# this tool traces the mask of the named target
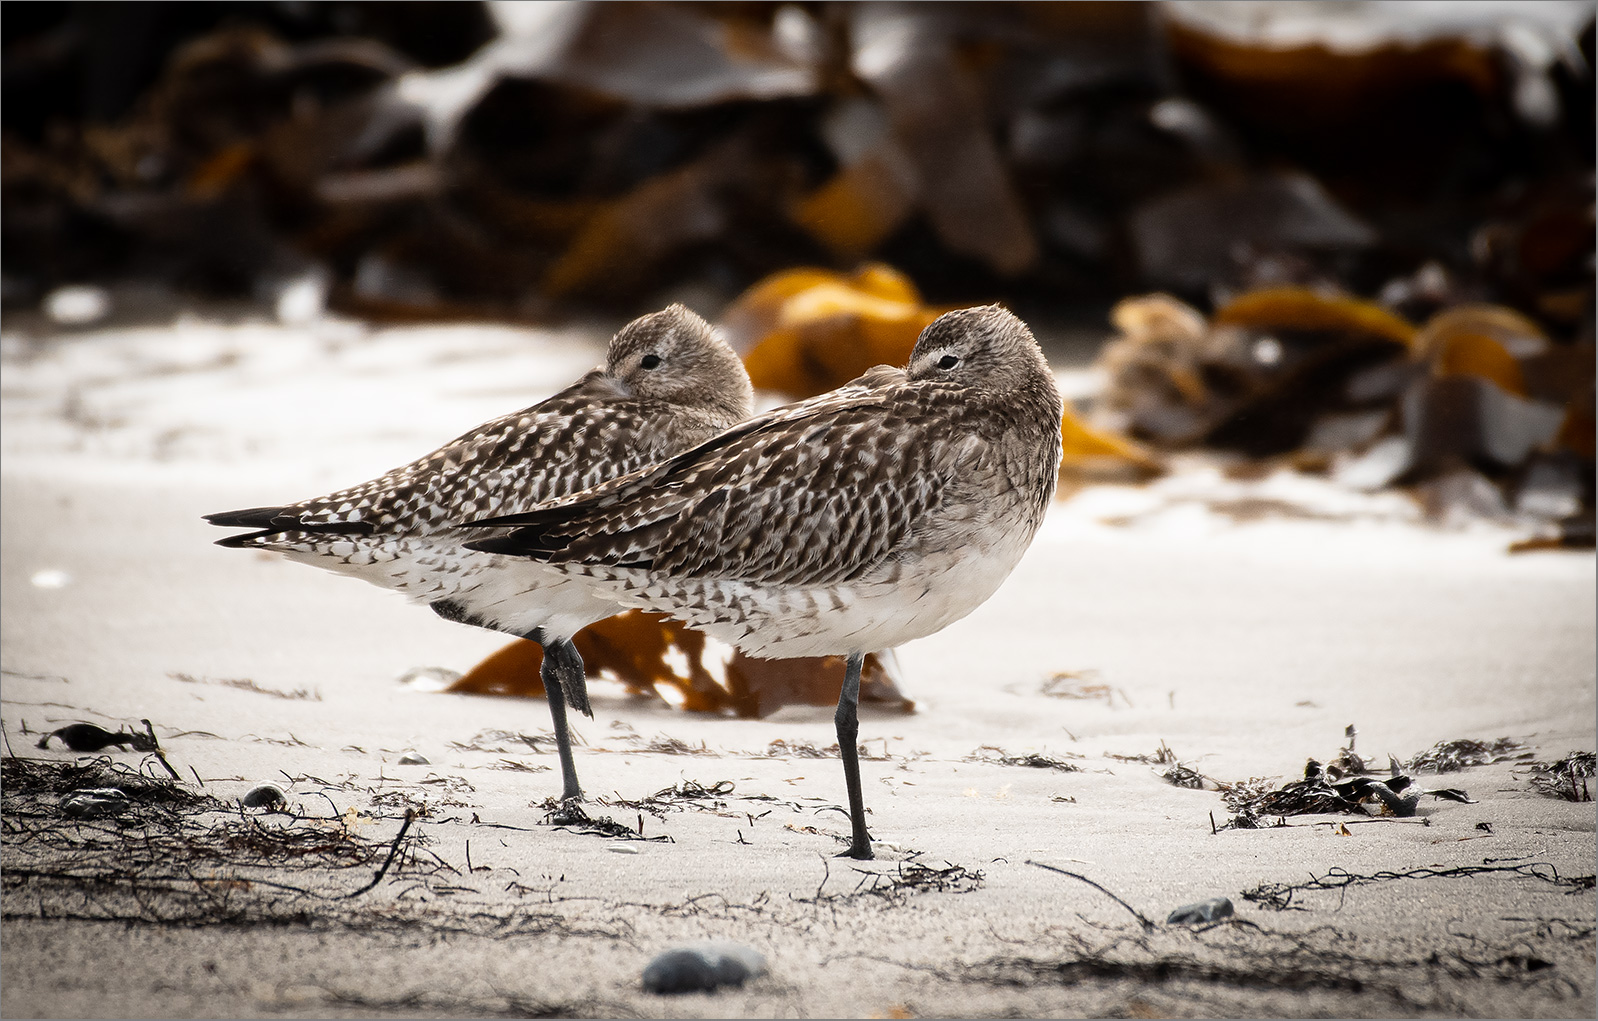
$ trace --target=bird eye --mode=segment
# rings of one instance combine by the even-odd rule
[[[661,365],[662,360],[657,354],[647,354],[641,359],[640,364],[643,369],[650,370],[657,368]]]
[[[938,367],[945,370],[951,369],[957,366],[960,360],[957,356],[951,355],[945,355],[938,361]]]

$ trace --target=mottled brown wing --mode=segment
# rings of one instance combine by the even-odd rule
[[[602,487],[576,501],[512,517],[527,526],[507,535],[471,544],[473,548],[558,562],[645,568],[667,576],[736,579],[763,585],[828,585],[854,578],[893,554],[939,503],[953,461],[948,456],[954,445],[938,433],[949,417],[934,387],[899,384],[878,392],[834,393],[755,419],[663,464]]]
[[[223,541],[240,544],[279,532],[374,534],[392,531],[429,532],[452,527],[462,520],[520,509],[585,490],[605,479],[643,467],[656,459],[652,445],[638,440],[646,430],[647,411],[613,395],[599,403],[595,391],[608,385],[597,373],[592,373],[537,405],[484,423],[419,459],[365,483],[294,504],[207,515],[207,520],[218,525],[259,528],[264,531]]]

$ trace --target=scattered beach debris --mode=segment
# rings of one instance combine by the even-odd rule
[[[1439,742],[1429,749],[1414,756],[1402,763],[1402,768],[1414,771],[1427,770],[1438,773],[1450,772],[1493,763],[1531,759],[1532,753],[1520,742],[1506,736],[1493,741],[1487,742],[1471,739],[1458,739]]]
[[[667,755],[717,756],[722,753],[709,748],[708,743],[703,739],[696,745],[670,735],[660,734],[646,743],[640,743],[630,751]]]
[[[173,779],[148,775],[105,758],[76,763],[7,757],[0,761],[6,839],[2,845],[7,915],[15,911],[19,897],[53,917],[127,920],[189,925],[304,916],[312,903],[355,898],[380,883],[407,844],[412,817],[408,812],[392,842],[363,839],[348,818],[314,819],[296,816],[270,823]],[[353,891],[337,881],[344,869],[378,866],[371,879]],[[406,855],[416,876],[428,876],[428,868]],[[115,815],[114,823],[96,823]]]
[[[722,780],[707,786],[696,781],[684,779],[669,787],[664,788],[642,799],[635,801],[619,798],[612,799],[596,798],[596,803],[609,807],[647,811],[662,817],[669,811],[682,811],[688,808],[713,811],[725,808],[728,803],[726,799],[734,794],[736,786],[732,780]]]
[[[1452,788],[1422,789],[1415,786],[1413,778],[1399,773],[1384,779],[1367,776],[1355,776],[1340,780],[1334,779],[1320,762],[1309,759],[1302,779],[1276,788],[1270,781],[1252,780],[1220,785],[1223,799],[1236,816],[1225,828],[1258,829],[1262,818],[1310,814],[1347,814],[1370,815],[1367,806],[1375,803],[1379,814],[1401,817],[1414,817],[1421,797],[1426,796],[1468,804],[1474,803],[1463,790]]]
[[[1223,896],[1213,898],[1181,906],[1173,910],[1167,918],[1167,925],[1195,925],[1215,922],[1234,914],[1234,907],[1230,899]]]
[[[400,756],[397,760],[397,765],[429,765],[431,761],[421,754],[414,751],[408,751]]]
[[[153,751],[157,744],[150,735],[121,730],[112,733],[93,723],[79,722],[59,728],[44,735],[35,745],[40,749],[48,749],[50,740],[57,739],[67,748],[75,752],[97,752],[112,746],[143,752]]]
[[[1160,774],[1161,778],[1174,786],[1190,789],[1213,789],[1215,785],[1208,777],[1181,763],[1177,763]]]
[[[1364,775],[1373,772],[1367,765],[1363,757],[1356,752],[1355,747],[1358,735],[1357,727],[1352,723],[1345,727],[1346,744],[1326,765],[1326,773],[1333,778],[1357,775]],[[1395,769],[1392,774],[1396,775],[1400,771]]]
[[[540,752],[540,744],[551,750],[555,747],[555,739],[552,731],[542,730],[533,733],[509,731],[491,728],[480,731],[466,742],[450,741],[447,746],[453,750],[483,752],[500,755],[509,753],[508,744],[522,744],[535,753]],[[583,743],[579,735],[573,733],[572,738],[575,743]]]
[[[812,897],[794,897],[795,902],[814,904],[834,903],[874,897],[895,905],[904,903],[911,895],[927,893],[969,893],[979,889],[985,884],[986,874],[980,870],[973,870],[945,861],[941,867],[929,865],[917,860],[920,853],[912,851],[890,871],[855,866],[852,870],[861,877],[853,888],[846,893],[834,894],[823,892],[831,877],[830,865],[823,861],[823,877]],[[800,827],[789,824],[785,827],[791,831],[820,835],[815,827]],[[839,843],[848,843],[848,837],[834,834]]]
[[[1155,752],[1130,754],[1105,753],[1105,757],[1118,761],[1156,765],[1176,764],[1178,760],[1176,755],[1163,740]]]
[[[836,757],[840,751],[836,742],[827,747],[819,747],[810,741],[800,740],[791,741],[779,738],[770,742],[765,752],[766,756],[776,758],[794,758],[815,759]]]
[[[768,973],[765,957],[752,948],[736,943],[716,942],[699,944],[666,951],[656,956],[642,971],[642,985],[647,992],[666,995],[694,992],[712,992],[723,986],[742,987],[745,982]]]
[[[533,773],[551,771],[553,767],[545,764],[535,763],[526,763],[518,760],[502,758],[496,762],[489,764],[486,768],[505,771]]]
[[[1118,761],[1154,765],[1165,765],[1170,767],[1158,773],[1161,778],[1174,786],[1192,789],[1219,789],[1219,784],[1207,776],[1180,762],[1175,754],[1162,739],[1158,749],[1152,753],[1125,754],[1105,753],[1105,757]]]
[[[92,788],[76,790],[62,797],[59,806],[63,815],[74,818],[96,818],[121,814],[131,806],[128,797],[120,788]]]
[[[761,661],[709,640],[702,634],[661,615],[630,611],[586,627],[573,638],[590,678],[622,682],[630,694],[661,699],[681,710],[759,718],[788,705],[835,706],[843,683],[844,657],[820,657]],[[542,649],[535,643],[519,639],[490,655],[444,689],[456,693],[540,697],[545,694],[540,676]],[[860,700],[905,712],[913,712],[915,704],[900,691],[901,672],[891,650],[865,657]]]
[[[1529,782],[1533,789],[1543,795],[1574,802],[1589,802],[1593,800],[1588,781],[1598,770],[1598,757],[1592,752],[1572,752],[1563,759],[1550,763],[1532,762],[1526,768],[1535,771]]]
[[[1090,670],[1058,672],[1044,681],[1039,690],[1040,694],[1053,698],[1083,700],[1103,700],[1108,707],[1114,708],[1117,695],[1128,708],[1132,707],[1132,702],[1123,689],[1096,681],[1098,671]]]
[[[1441,773],[1489,764],[1530,759],[1531,755],[1520,742],[1507,737],[1488,742],[1471,739],[1446,740],[1404,762],[1388,755],[1388,777],[1375,777],[1366,760],[1355,751],[1357,728],[1350,724],[1345,730],[1347,745],[1325,764],[1308,758],[1302,779],[1281,785],[1269,777],[1227,782],[1202,778],[1218,787],[1229,810],[1237,814],[1227,823],[1213,829],[1258,829],[1267,826],[1262,820],[1274,817],[1284,826],[1286,816],[1308,814],[1373,814],[1402,818],[1414,817],[1423,797],[1474,805],[1475,801],[1459,788],[1421,788],[1407,771],[1432,770]]]
[[[1167,1016],[1173,1012],[1166,997],[1174,987],[1204,999],[1207,1013],[1243,1016],[1259,1013],[1258,999],[1291,996],[1311,990],[1345,1006],[1333,1007],[1323,1000],[1318,1012],[1358,1016],[1469,1016],[1480,1011],[1483,995],[1538,992],[1552,1003],[1569,1002],[1579,988],[1586,997],[1589,967],[1573,944],[1576,939],[1591,940],[1592,926],[1560,924],[1529,939],[1522,934],[1496,939],[1474,932],[1416,947],[1410,939],[1390,938],[1348,925],[1283,926],[1277,930],[1240,918],[1231,924],[1205,926],[1198,931],[1171,926],[1143,934],[1128,926],[1106,932],[1096,942],[1075,934],[1060,947],[1009,950],[952,969],[956,980],[1004,989],[1065,986],[1077,997],[1107,986],[1146,990],[1147,999],[1138,996],[1108,1001],[1116,1005],[1095,1014],[1129,1017]]]
[[[249,808],[266,808],[279,811],[286,803],[286,796],[280,788],[272,784],[260,784],[250,789],[241,797],[240,801],[243,806]]]
[[[1120,897],[1097,882],[1081,874],[1044,863],[1028,859],[1027,864],[1076,879],[1093,887],[1109,897],[1132,914],[1139,922],[1145,932],[1153,931],[1157,925]]]
[[[862,878],[853,893],[878,896],[893,902],[901,901],[910,894],[932,892],[955,893],[968,893],[980,888],[985,883],[985,874],[979,870],[974,871],[945,861],[941,868],[913,860],[899,862],[894,872],[887,872],[855,868]]]
[[[615,840],[661,842],[675,842],[670,835],[645,836],[643,832],[643,815],[639,813],[637,829],[630,827],[607,816],[593,817],[576,801],[562,801],[551,796],[545,800],[542,806],[545,810],[544,823],[557,829]]]
[[[101,751],[110,746],[125,747],[152,755],[173,780],[181,780],[181,776],[169,762],[155,734],[153,725],[149,719],[140,719],[145,731],[141,734],[130,729],[110,732],[94,724],[80,722],[64,727],[45,735],[36,745],[41,749],[47,749],[51,738],[57,738],[72,751]]]
[[[1299,883],[1266,883],[1245,891],[1240,895],[1246,900],[1274,910],[1306,910],[1294,904],[1294,898],[1303,892],[1329,890],[1345,891],[1350,888],[1377,883],[1415,879],[1459,879],[1491,874],[1507,874],[1516,875],[1575,890],[1593,889],[1594,883],[1593,875],[1564,877],[1553,864],[1546,862],[1529,862],[1517,864],[1496,864],[1493,859],[1486,859],[1482,865],[1441,868],[1423,867],[1400,872],[1385,870],[1364,874],[1337,868]]]
[[[1000,765],[1044,769],[1051,769],[1064,772],[1079,772],[1081,767],[1060,758],[1040,753],[1030,753],[1019,755],[1013,755],[996,746],[985,745],[978,748],[962,760],[968,762],[986,762]]]
[[[170,672],[168,676],[183,683],[222,686],[269,696],[277,699],[301,701],[323,701],[320,692],[311,689],[301,688],[284,690],[267,687],[247,678],[213,678],[199,677],[181,672]]]
[[[1103,348],[1098,364],[1111,381],[1096,409],[1096,422],[1169,450],[1201,445],[1234,450],[1255,459],[1280,458],[1300,470],[1328,473],[1356,489],[1411,486],[1431,520],[1460,524],[1484,516],[1533,525],[1546,542],[1537,547],[1591,545],[1593,441],[1591,437],[1593,372],[1590,342],[1559,345],[1526,316],[1508,307],[1463,303],[1445,306],[1420,328],[1379,304],[1312,288],[1277,286],[1245,291],[1219,307],[1210,318],[1166,293],[1125,299],[1111,313],[1119,335]]]

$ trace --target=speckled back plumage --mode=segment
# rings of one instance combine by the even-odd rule
[[[739,359],[703,320],[679,304],[628,324],[611,342],[606,364],[541,403],[480,425],[422,458],[365,483],[298,503],[208,515],[211,523],[259,530],[221,540],[220,545],[271,550],[403,591],[422,599],[456,598],[462,585],[497,559],[464,550],[456,526],[465,519],[524,511],[546,500],[571,495],[690,447],[747,417],[752,393]]]
[[[1009,312],[990,306],[946,314],[922,333],[907,371],[879,368],[837,391],[757,417],[655,467],[606,484],[581,497],[494,522],[524,526],[509,534],[473,542],[473,548],[526,555],[587,577],[621,604],[663,610],[759,654],[775,656],[870,651],[932,632],[984,601],[1031,541],[1052,495],[1060,456],[1060,397],[1030,331]]]

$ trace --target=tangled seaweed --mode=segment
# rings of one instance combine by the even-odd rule
[[[1065,772],[1076,772],[1081,768],[1063,759],[1038,753],[1029,753],[1021,755],[1010,755],[997,746],[983,745],[962,760],[969,762],[985,762],[1004,766],[1047,769]]]
[[[830,874],[830,869],[812,898],[796,898],[797,902],[819,904],[873,897],[895,905],[902,904],[912,895],[931,892],[968,893],[981,888],[985,881],[985,873],[945,862],[941,869],[911,860],[902,862],[891,872],[854,868],[861,878],[852,891],[844,894],[823,894],[822,890]]]
[[[1493,873],[1513,874],[1568,888],[1574,892],[1594,888],[1594,876],[1562,877],[1555,866],[1546,862],[1533,862],[1510,865],[1494,863],[1492,859],[1486,859],[1482,865],[1447,868],[1422,867],[1402,872],[1384,870],[1369,874],[1353,873],[1336,867],[1321,876],[1313,876],[1302,884],[1266,883],[1243,892],[1242,898],[1279,912],[1294,907],[1293,900],[1298,893],[1319,890],[1345,891],[1351,887],[1407,879],[1464,878]]]
[[[8,757],[0,760],[3,891],[3,918],[67,918],[188,927],[256,923],[334,925],[362,931],[423,929],[500,936],[570,930],[562,916],[488,902],[472,913],[441,916],[426,906],[429,895],[475,893],[458,883],[460,871],[427,849],[428,839],[412,830],[416,814],[407,810],[391,838],[371,839],[360,832],[366,822],[353,810],[319,818],[280,812],[250,812],[179,782],[102,758],[78,762]],[[114,804],[114,810],[95,817],[69,816],[62,803],[91,791]],[[390,885],[375,899],[367,897],[387,881]]]
[[[1530,780],[1531,787],[1541,795],[1574,802],[1591,802],[1593,798],[1587,781],[1598,772],[1598,756],[1591,752],[1572,752],[1563,759],[1551,763],[1531,762],[1527,767],[1535,771]]]
[[[1403,763],[1404,768],[1413,771],[1427,770],[1439,773],[1458,771],[1467,768],[1507,761],[1530,759],[1532,755],[1520,742],[1504,736],[1490,743],[1469,739],[1458,739],[1439,742],[1427,750],[1416,755]]]

